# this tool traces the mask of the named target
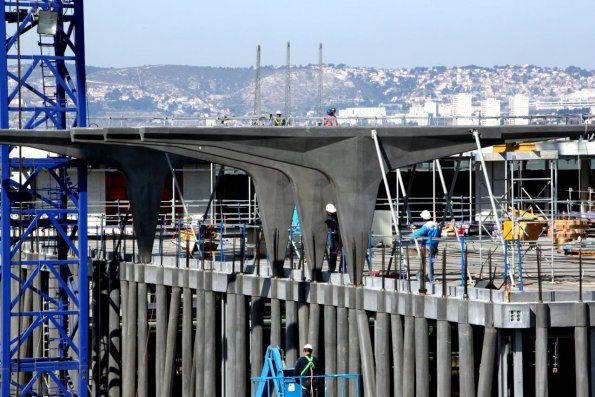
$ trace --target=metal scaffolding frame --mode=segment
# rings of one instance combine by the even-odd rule
[[[77,396],[88,395],[88,343],[89,321],[87,250],[87,167],[67,157],[25,159],[15,147],[1,146],[0,158],[2,164],[1,229],[2,237],[1,266],[0,396],[46,395]],[[83,0],[40,0],[34,1],[5,1],[0,25],[5,41],[0,56],[2,62],[0,88],[0,128],[37,129],[64,129],[71,126],[86,127],[86,111]],[[71,178],[72,169],[76,169],[76,178]]]

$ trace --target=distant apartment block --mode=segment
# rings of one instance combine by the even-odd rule
[[[352,107],[352,108],[339,109],[337,116],[339,124],[344,124],[356,126],[359,125],[374,125],[383,124],[386,118],[386,107]]]
[[[527,96],[519,94],[509,97],[509,125],[529,125],[529,120],[528,118],[529,114],[529,100]]]
[[[472,95],[467,93],[460,93],[453,96],[452,101],[452,115],[454,119],[453,121],[455,125],[473,125],[472,116],[473,112],[472,101]]]
[[[480,123],[481,125],[490,126],[495,126],[500,124],[501,107],[500,100],[493,98],[488,98],[480,101],[480,114],[481,118]]]

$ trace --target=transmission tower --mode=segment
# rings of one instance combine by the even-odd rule
[[[51,156],[36,159],[23,157],[21,149],[4,145],[0,150],[2,173],[1,210],[1,268],[0,393],[1,397],[38,395],[49,396],[86,396],[89,382],[88,359],[89,305],[87,259],[87,206],[86,167],[70,158]],[[34,1],[5,1],[0,26],[5,45],[0,52],[0,128],[42,129],[62,129],[86,126],[86,113],[83,0],[39,0]]]
[[[285,98],[285,113],[288,126],[291,122],[291,73],[290,50],[290,42],[287,42],[286,63],[286,75]]]
[[[318,75],[319,107],[319,116],[321,119],[324,117],[323,108],[323,50],[322,43],[320,43],[319,46],[319,71]]]
[[[261,118],[261,77],[260,72],[261,50],[260,45],[257,46],[256,68],[255,85],[254,108],[254,113],[257,118]]]

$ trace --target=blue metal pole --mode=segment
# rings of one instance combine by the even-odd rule
[[[518,263],[519,275],[519,290],[523,292],[523,279],[522,262],[521,247],[521,243],[520,239],[518,240],[517,241]]]
[[[10,238],[5,238],[10,235],[10,213],[11,201],[9,196],[10,182],[9,153],[9,145],[2,145],[1,151],[2,163],[1,219],[2,231],[2,237],[1,241],[2,251],[1,255],[2,271],[2,300],[1,304],[2,310],[2,334],[0,346],[1,354],[1,391],[2,396],[10,396],[10,390],[11,367],[10,362],[11,316],[11,275]]]
[[[78,387],[79,385],[78,395],[83,396],[87,395],[88,373],[89,319],[88,312],[89,308],[88,255],[88,215],[87,176],[87,170],[85,166],[79,166],[78,169],[79,224],[79,278],[78,282],[79,316],[79,335],[78,346],[79,350]]]
[[[465,237],[461,235],[460,239],[461,251],[461,285],[463,286],[465,285],[465,281],[466,273],[465,275],[466,270],[465,255]]]
[[[508,282],[509,267],[508,254],[508,242],[505,241],[504,246],[504,283],[507,284]]]

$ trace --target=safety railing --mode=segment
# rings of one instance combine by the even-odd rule
[[[358,374],[328,374],[330,375],[304,376],[293,376],[287,377],[283,376],[273,377],[255,377],[251,378],[252,391],[251,396],[256,397],[272,396],[279,397],[301,397],[304,389],[310,392],[310,396],[326,397],[328,395],[343,397],[347,395],[356,397],[360,395],[360,390],[361,376]]]

